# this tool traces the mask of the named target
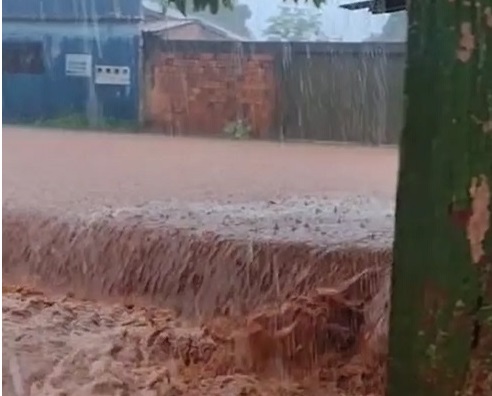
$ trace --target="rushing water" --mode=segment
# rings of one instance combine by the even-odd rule
[[[157,146],[123,149],[106,141],[102,164],[94,146],[83,152],[83,143],[72,145],[68,160],[60,152],[63,138],[59,137],[60,146],[38,164],[33,156],[23,163],[22,147],[40,151],[42,147],[32,138],[9,157],[16,174],[7,168],[7,190],[12,192],[40,170],[39,179],[67,172],[59,180],[54,176],[48,192],[42,184],[22,190],[25,197],[13,196],[14,205],[3,203],[3,236],[4,392],[14,395],[236,395],[381,394],[384,383],[384,365],[388,315],[390,251],[393,214],[388,204],[364,195],[382,180],[368,176],[371,168],[361,152],[356,157],[360,164],[331,168],[327,161],[313,171],[309,152],[299,162],[286,148],[278,162],[270,153],[261,161],[258,147],[235,149],[234,161],[223,165],[234,169],[234,182],[244,190],[262,190],[263,201],[232,203],[188,202],[182,195],[171,202],[154,195],[153,204],[78,211],[74,208],[46,212],[41,208],[45,194],[57,205],[71,187],[82,191],[81,200],[89,200],[96,190],[125,200],[127,179],[140,187],[145,174],[153,179],[148,185],[166,183],[165,168],[152,171],[164,155]],[[341,46],[334,44],[278,43],[274,58],[276,99],[289,99],[287,108],[275,107],[286,121],[267,135],[281,142],[290,138],[353,141],[376,144],[394,143],[400,119],[391,113],[404,96],[397,96],[404,65],[377,45]],[[105,20],[100,22],[95,1],[72,1],[75,19],[80,18],[79,51],[92,55],[94,62],[102,62],[114,50],[104,41],[119,40]],[[342,178],[347,185],[365,184],[361,194],[320,200],[305,196],[274,200],[271,191],[291,191],[311,174],[332,173],[334,185]],[[131,90],[97,85],[92,72],[82,83],[85,102],[82,115],[92,127],[103,125],[107,97],[121,105]],[[220,189],[229,170],[202,171],[223,153],[218,150],[207,158],[181,145],[180,164],[198,157],[203,162],[187,170],[175,164],[166,179],[177,185],[192,174],[204,175],[197,189]],[[223,73],[234,76],[232,93],[237,96],[246,74],[249,59],[257,55],[262,44],[237,42],[229,46],[230,61]],[[31,30],[49,44],[52,56],[46,56],[47,72],[52,79],[56,64],[64,63],[63,36],[46,39],[43,27],[51,19],[41,1],[38,23]],[[184,91],[184,103],[169,103],[173,111],[168,122],[181,125],[193,104],[190,98],[205,81],[205,73],[196,86],[187,81],[186,66],[181,65],[179,81],[170,81]],[[231,97],[218,100],[238,104],[231,115],[215,111],[221,125],[248,117],[248,104]],[[114,167],[128,170],[116,183],[101,170],[111,161],[111,155],[123,160]],[[142,54],[131,73],[153,73]],[[278,167],[274,180],[260,182],[266,167]],[[114,0],[112,18],[123,17],[120,0]],[[135,28],[140,47],[143,43],[144,21]],[[306,188],[301,192],[329,190],[328,184]],[[147,84],[156,76],[139,74],[138,83]],[[369,173],[352,181],[353,172]],[[125,167],[138,156],[139,166]],[[255,101],[252,112],[263,110]],[[230,84],[219,79],[210,85]],[[83,184],[91,177],[99,183]],[[145,112],[145,102],[137,110]]]

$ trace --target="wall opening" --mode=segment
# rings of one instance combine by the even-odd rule
[[[4,41],[2,50],[3,60],[3,72],[11,74],[42,74],[45,72],[45,68],[43,52],[43,46],[42,42],[9,42]]]

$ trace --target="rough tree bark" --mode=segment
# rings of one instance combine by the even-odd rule
[[[406,79],[406,121],[400,145],[400,166],[397,199],[389,347],[388,396],[431,396],[492,395],[492,218],[491,214],[492,176],[492,0],[409,0],[409,28]]]

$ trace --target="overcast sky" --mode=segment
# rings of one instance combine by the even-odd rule
[[[387,15],[380,15],[374,16],[365,10],[355,11],[350,11],[339,8],[338,5],[357,1],[355,0],[327,0],[328,4],[323,6],[321,10],[323,23],[323,32],[331,39],[345,41],[359,41],[364,40],[373,33],[380,33],[388,17]],[[252,16],[248,22],[248,26],[251,30],[257,39],[261,39],[262,33],[266,27],[268,18],[278,13],[279,6],[283,4],[295,4],[292,0],[285,3],[281,0],[240,0],[241,3],[248,4],[252,12]],[[300,7],[307,7],[316,8],[311,4],[304,4],[304,0],[300,0]]]
[[[388,18],[388,14],[377,15],[373,15],[366,10],[351,11],[340,8],[339,5],[358,1],[356,0],[326,0],[326,4],[321,7],[319,11],[322,13],[323,31],[327,38],[334,41],[356,42],[365,40],[372,34],[376,34],[380,33]],[[267,21],[270,17],[279,13],[279,6],[286,5],[296,6],[293,0],[288,0],[284,2],[283,0],[239,0],[240,3],[247,4],[252,12],[252,16],[246,23],[257,40],[265,39],[263,32],[267,26]],[[316,11],[316,7],[310,1],[306,4],[304,0],[299,0],[297,7],[310,8]],[[160,4],[160,0],[143,0],[145,4],[151,3]]]

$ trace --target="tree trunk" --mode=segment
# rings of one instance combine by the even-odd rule
[[[492,218],[491,214],[492,176],[492,0],[409,0],[408,66],[406,72],[406,121],[400,145],[400,166],[398,186],[390,326],[388,396],[431,396],[492,395]]]

